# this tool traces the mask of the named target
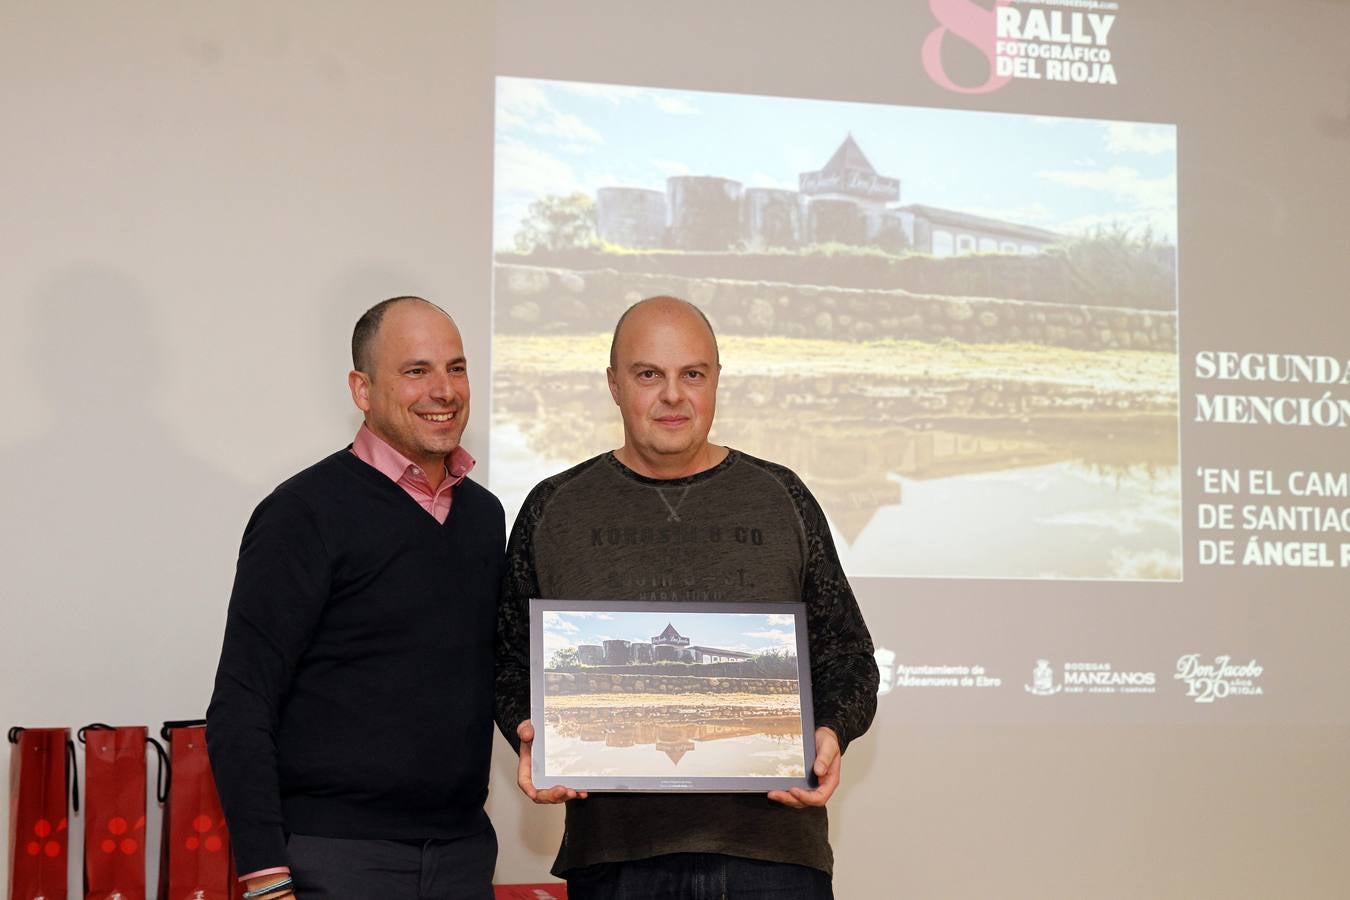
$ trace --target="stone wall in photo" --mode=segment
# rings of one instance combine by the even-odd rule
[[[666,293],[692,301],[704,311],[719,334],[864,341],[885,339],[982,343],[1022,342],[1082,349],[1118,349],[1175,352],[1177,347],[1176,312],[1036,302],[983,297],[957,297],[917,294],[902,290],[862,289],[623,272],[607,269],[584,271],[513,265],[496,266],[494,325],[498,333],[571,334],[610,331],[622,311],[641,298]]]

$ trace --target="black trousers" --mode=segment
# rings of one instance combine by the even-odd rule
[[[298,900],[493,900],[492,877],[498,852],[495,832],[490,828],[467,838],[422,841],[342,839],[292,834],[286,847]]]
[[[832,877],[825,872],[799,865],[762,861],[708,853],[684,853],[616,863],[607,863],[571,870],[566,873],[569,900],[833,900]]]

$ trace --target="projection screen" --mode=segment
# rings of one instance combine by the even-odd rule
[[[623,14],[577,33],[558,17],[535,31],[500,17],[494,123],[492,485],[512,511],[536,481],[623,440],[603,375],[614,319],[637,298],[670,293],[699,305],[718,331],[724,370],[715,441],[794,467],[819,499],[876,643],[881,678],[877,722],[854,754],[866,780],[833,811],[842,896],[995,896],[1070,896],[1079,876],[1088,896],[1211,896],[1186,874],[1106,885],[1100,873],[1130,845],[1164,848],[1199,824],[1169,800],[1217,778],[1213,801],[1236,818],[1253,808],[1252,841],[1274,821],[1239,783],[1270,781],[1273,754],[1316,747],[1350,723],[1341,644],[1350,582],[1350,484],[1344,461],[1350,400],[1345,333],[1347,69],[1312,23],[1344,18],[1345,8],[1312,3],[1285,14],[1249,5],[931,2],[782,17],[764,4],[662,33],[677,53],[642,57],[655,39]],[[637,590],[649,598],[719,599],[718,590],[656,572]],[[1259,897],[1247,866],[1218,881]],[[888,864],[892,839],[915,851],[906,868]],[[1102,841],[1087,850],[1075,824],[1093,823]],[[983,852],[1002,877],[965,871]],[[1297,61],[1273,48],[1303,44]]]

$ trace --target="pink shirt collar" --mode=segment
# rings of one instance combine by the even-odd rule
[[[460,445],[445,460],[447,475],[436,489],[432,490],[421,468],[373,432],[363,423],[353,441],[352,452],[357,457],[395,482],[427,511],[443,523],[448,514],[452,499],[452,489],[463,480],[476,464],[476,460]]]

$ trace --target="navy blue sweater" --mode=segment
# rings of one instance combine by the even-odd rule
[[[493,638],[504,556],[504,512],[496,497],[467,478],[455,487],[450,516],[441,525],[389,478],[344,449],[287,480],[257,507],[244,533],[208,721],[208,748],[240,873],[286,864],[285,834],[294,833],[342,838],[417,839],[458,837],[484,828],[493,717]]]

